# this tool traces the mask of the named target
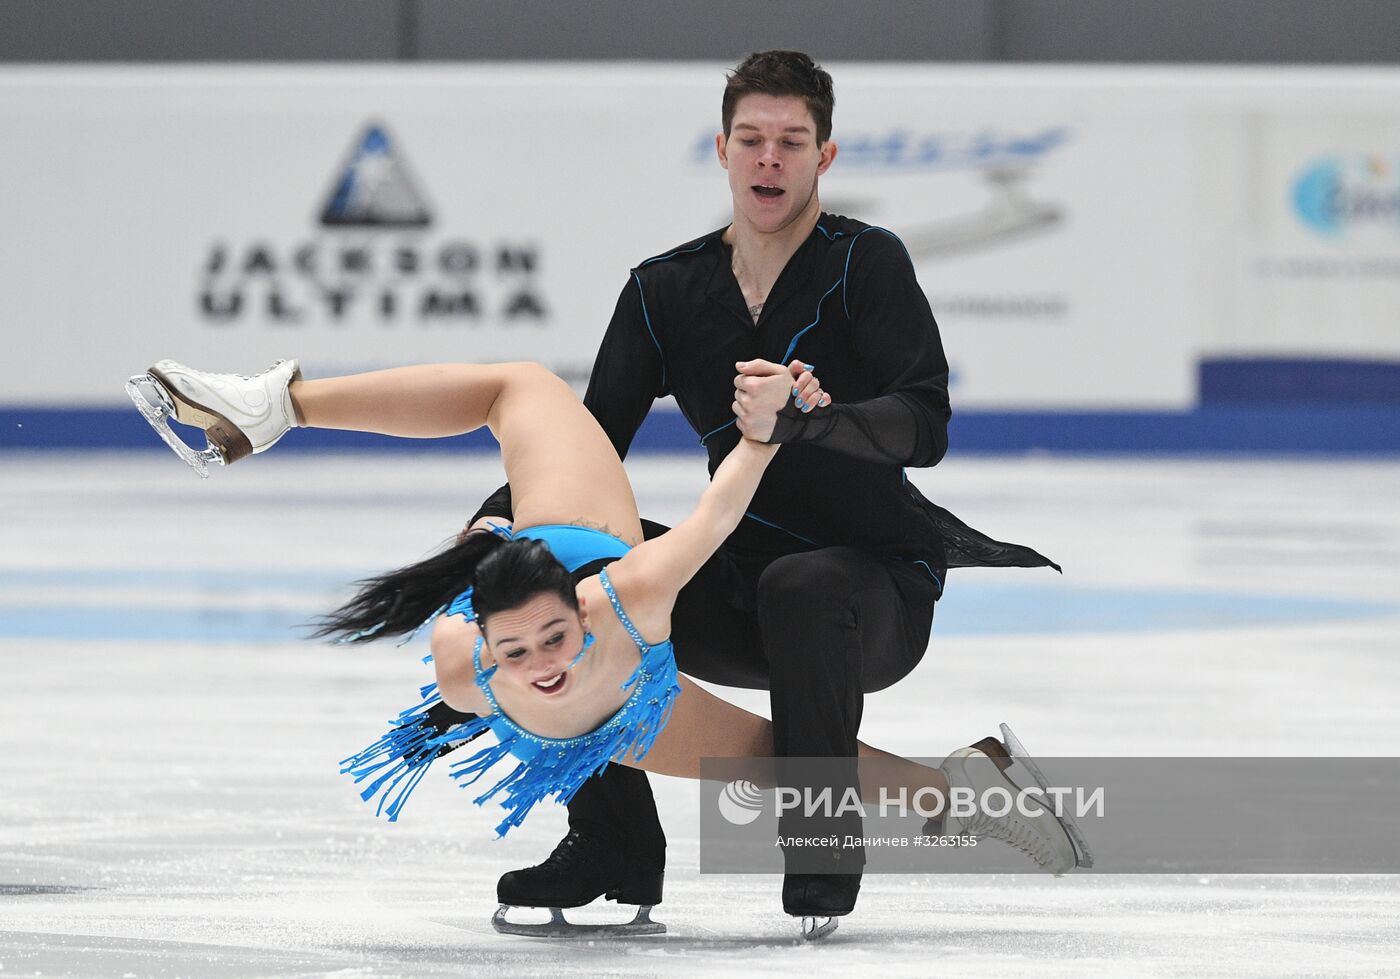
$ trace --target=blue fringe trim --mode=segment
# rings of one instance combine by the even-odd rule
[[[351,775],[356,785],[367,783],[360,794],[365,803],[377,800],[376,814],[394,822],[444,746],[472,739],[491,730],[499,740],[451,767],[450,774],[463,788],[473,784],[509,755],[520,760],[503,778],[472,800],[480,806],[502,792],[506,818],[495,828],[498,838],[523,822],[537,803],[551,796],[566,805],[587,779],[615,761],[642,760],[668,722],[680,686],[675,682],[674,666],[655,675],[640,666],[626,686],[639,685],[628,706],[596,732],[569,739],[533,738],[501,715],[479,716],[439,734],[427,713],[441,701],[435,682],[419,689],[421,701],[389,722],[390,728],[379,740],[341,763],[341,773]]]
[[[612,761],[642,760],[668,721],[680,689],[668,651],[669,668],[653,673],[641,665],[626,686],[637,685],[632,697],[616,715],[594,732],[568,739],[546,739],[525,730],[500,713],[477,718],[462,727],[471,734],[491,730],[499,741],[451,767],[450,774],[464,788],[477,782],[487,771],[512,754],[519,762],[507,775],[473,800],[478,806],[503,793],[500,803],[508,815],[496,828],[497,839],[522,823],[537,803],[551,797],[566,806],[588,778],[603,771]],[[455,730],[438,743],[464,736]]]
[[[625,613],[604,571],[599,576],[617,615],[642,653],[637,667],[621,688],[633,691],[621,708],[594,731],[570,738],[546,738],[524,728],[511,719],[497,704],[489,682],[497,667],[481,669],[482,640],[478,637],[473,653],[476,681],[494,711],[439,732],[428,712],[442,701],[435,682],[419,688],[420,702],[390,721],[390,729],[377,742],[341,762],[341,773],[352,775],[356,784],[368,783],[360,794],[365,802],[377,799],[376,813],[396,822],[409,797],[445,746],[474,738],[490,730],[498,741],[452,766],[450,774],[462,788],[473,784],[509,755],[518,759],[515,768],[472,801],[480,806],[501,793],[507,816],[496,828],[498,838],[523,822],[538,802],[550,797],[567,805],[588,778],[603,771],[610,763],[644,758],[667,723],[680,690],[671,642],[648,645]],[[424,622],[444,613],[474,618],[470,587]],[[594,641],[590,633],[573,663],[577,663]]]
[[[420,688],[421,703],[403,711],[390,722],[390,730],[370,746],[342,761],[340,771],[353,777],[356,785],[370,781],[360,794],[363,801],[370,802],[377,796],[376,816],[386,815],[390,822],[396,822],[403,807],[440,752],[443,745],[472,736],[465,733],[470,724],[458,725],[441,735],[427,715],[429,708],[442,701],[435,682]]]

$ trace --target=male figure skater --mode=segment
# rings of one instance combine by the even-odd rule
[[[632,270],[598,352],[585,401],[623,458],[655,399],[671,393],[708,451],[711,474],[743,435],[785,444],[761,484],[746,519],[683,593],[673,613],[673,638],[680,670],[711,682],[770,690],[776,756],[833,758],[833,799],[856,783],[856,742],[865,695],[907,676],[924,654],[947,567],[978,565],[1041,567],[1052,563],[1031,549],[992,540],[928,501],[904,479],[903,466],[934,466],[947,450],[948,370],[937,327],[904,246],[891,232],[821,211],[817,183],[838,158],[831,136],[832,78],[803,53],[768,50],[748,57],[727,80],[715,150],[732,192],[733,220],[728,226],[648,259]],[[603,896],[624,903],[660,902],[665,841],[645,774],[615,765],[586,784],[569,805],[569,833],[543,864],[503,875],[497,892],[502,904],[573,908]],[[784,910],[795,916],[848,915],[856,901],[865,856],[859,846],[785,850]],[[783,836],[861,837],[859,816],[783,822]],[[484,503],[471,527],[510,520],[508,486]],[[810,405],[792,397],[811,364],[826,394]],[[764,361],[791,366],[782,376],[763,377]]]

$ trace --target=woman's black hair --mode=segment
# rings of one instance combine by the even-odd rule
[[[543,542],[532,540],[506,540],[490,532],[471,533],[422,561],[358,582],[359,590],[349,601],[317,622],[314,638],[334,637],[343,642],[360,642],[412,633],[435,613],[469,587],[474,587],[473,606],[479,619],[501,610],[517,607],[538,593],[556,594],[572,608],[578,608],[571,576]]]
[[[578,610],[578,601],[571,575],[542,540],[514,540],[490,552],[477,567],[473,605],[479,620],[483,621],[495,612],[518,607],[536,595],[545,593],[558,596],[570,609]]]

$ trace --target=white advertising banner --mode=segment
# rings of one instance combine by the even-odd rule
[[[1358,99],[1331,112],[1298,110],[1277,113],[1250,129],[1248,146],[1257,180],[1237,228],[1243,269],[1230,304],[1238,313],[1237,332],[1222,332],[1221,340],[1303,356],[1349,356],[1400,360],[1400,98],[1400,91],[1392,90],[1386,105]]]
[[[162,356],[246,372],[295,354],[314,375],[429,360],[537,359],[581,385],[630,266],[726,223],[729,193],[713,152],[724,66],[601,65],[414,67],[11,67],[0,70],[0,266],[7,405],[116,405],[124,378]],[[906,242],[944,333],[958,409],[1186,408],[1195,400],[1196,364],[1203,354],[1297,352],[1397,357],[1400,345],[1400,72],[835,66],[837,162],[820,186],[825,207],[895,230]]]

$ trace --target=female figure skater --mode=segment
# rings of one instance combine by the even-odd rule
[[[168,442],[168,417],[204,429],[211,447],[197,458],[225,464],[271,447],[290,427],[303,426],[423,438],[451,436],[488,426],[498,441],[514,497],[515,531],[469,534],[424,561],[371,579],[324,623],[320,633],[351,642],[412,633],[430,622],[437,684],[379,743],[346,763],[394,819],[408,794],[446,744],[492,731],[497,742],[454,766],[454,777],[477,779],[508,753],[518,760],[513,771],[474,801],[503,796],[503,835],[547,795],[566,802],[586,779],[614,761],[662,774],[698,779],[702,757],[771,758],[771,722],[714,696],[677,673],[668,635],[670,613],[680,589],[739,523],[777,446],[743,439],[718,468],[692,514],[663,536],[644,542],[635,499],[622,464],[602,430],[565,383],[537,364],[446,364],[405,367],[321,380],[303,381],[296,361],[283,361],[254,377],[203,372],[163,360],[127,385],[137,406]],[[886,759],[902,788],[935,790],[945,799],[951,783],[980,792],[992,784],[1018,789],[1002,772],[1011,763],[1002,745],[989,738],[932,769],[861,744],[861,756]],[[1077,864],[1074,843],[1057,818],[1027,818],[1014,810],[961,828],[1010,842],[1050,872],[1063,873]],[[437,700],[479,717],[442,735],[420,721]],[[824,394],[807,371],[796,380],[796,396],[812,405]]]

